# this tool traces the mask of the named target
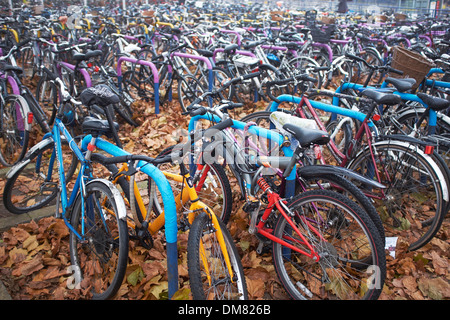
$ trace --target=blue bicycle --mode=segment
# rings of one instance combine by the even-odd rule
[[[13,213],[19,214],[38,209],[50,204],[56,204],[56,216],[63,219],[70,231],[70,255],[72,265],[69,270],[74,273],[67,285],[69,289],[80,289],[90,293],[93,299],[107,299],[113,297],[122,283],[126,271],[128,252],[128,232],[126,222],[126,208],[122,197],[118,190],[109,180],[94,178],[91,160],[92,148],[83,154],[66,126],[71,114],[63,107],[69,103],[79,104],[70,95],[61,80],[44,68],[47,73],[60,88],[62,103],[58,110],[52,130],[44,136],[43,140],[30,149],[21,162],[13,166],[8,173],[3,196],[5,207]],[[92,122],[84,122],[84,130],[95,129],[100,134],[105,133],[99,123]],[[78,172],[74,183],[72,178],[77,168]],[[72,189],[69,198],[67,189]]]

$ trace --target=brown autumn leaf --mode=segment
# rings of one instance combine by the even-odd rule
[[[440,300],[446,298],[446,299],[450,298],[450,284],[442,278],[423,278],[418,280],[418,286],[423,295],[428,297],[434,300]]]
[[[246,278],[248,293],[251,298],[251,299],[255,300],[260,299],[264,296],[265,290],[265,282],[262,280],[254,279],[250,279]]]
[[[13,271],[13,275],[18,276],[24,275],[26,276],[31,274],[44,268],[44,267],[41,255],[36,255],[31,261],[22,263],[21,266]]]

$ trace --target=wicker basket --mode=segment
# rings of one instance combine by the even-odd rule
[[[335,24],[336,19],[333,17],[325,17],[325,16],[321,18],[321,22],[324,24]]]
[[[436,65],[430,60],[424,57],[418,53],[412,51],[401,47],[395,46],[393,52],[393,56],[391,66],[393,68],[403,71],[403,75],[398,75],[394,73],[390,73],[390,76],[396,78],[413,78],[417,81],[413,89],[414,90],[418,87],[425,77],[431,68]]]
[[[405,21],[407,19],[407,15],[405,14],[396,13],[395,12],[394,17],[397,22],[400,21]]]

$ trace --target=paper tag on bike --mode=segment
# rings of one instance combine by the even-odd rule
[[[386,237],[385,240],[385,250],[387,250],[389,251],[389,255],[393,257],[395,260],[395,251],[397,243],[398,237]]]

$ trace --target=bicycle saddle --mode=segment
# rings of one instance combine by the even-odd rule
[[[417,95],[427,106],[436,111],[438,111],[446,109],[446,108],[450,107],[450,101],[449,101],[445,99],[433,96],[419,92]]]
[[[361,94],[375,101],[376,103],[386,105],[394,105],[399,104],[402,100],[400,96],[391,93],[378,91],[376,90],[371,89],[367,89],[363,91],[362,90]]]
[[[398,78],[387,77],[385,80],[386,83],[390,83],[391,84],[400,92],[404,92],[410,90],[416,82],[416,80],[412,78],[396,79]]]
[[[112,128],[110,126],[107,120],[104,120],[98,119],[90,116],[86,116],[82,124],[82,129],[83,133],[92,134],[104,135],[110,138],[113,134]],[[115,130],[116,128],[116,133],[119,129],[119,124],[115,122],[113,123]]]
[[[97,105],[101,107],[105,107],[109,105],[119,103],[120,99],[115,93],[113,93],[109,87],[103,84],[101,84],[94,87],[88,88],[84,90],[80,95],[81,102],[87,106]]]
[[[85,54],[81,53],[74,53],[72,57],[74,61],[82,61],[90,59],[92,57],[103,55],[101,50],[92,50],[94,51],[89,51]]]
[[[238,45],[236,44],[230,44],[232,45],[228,45],[224,48],[224,52],[226,53],[230,53],[234,52],[238,49]]]
[[[329,142],[330,138],[329,134],[325,131],[318,130],[314,129],[309,129],[303,128],[289,123],[282,126],[283,129],[292,134],[299,142],[300,146],[307,147],[313,144],[321,145],[325,145]]]
[[[259,45],[260,43],[260,41],[253,41],[249,42],[243,45],[243,48],[246,49],[250,49],[255,47]]]

